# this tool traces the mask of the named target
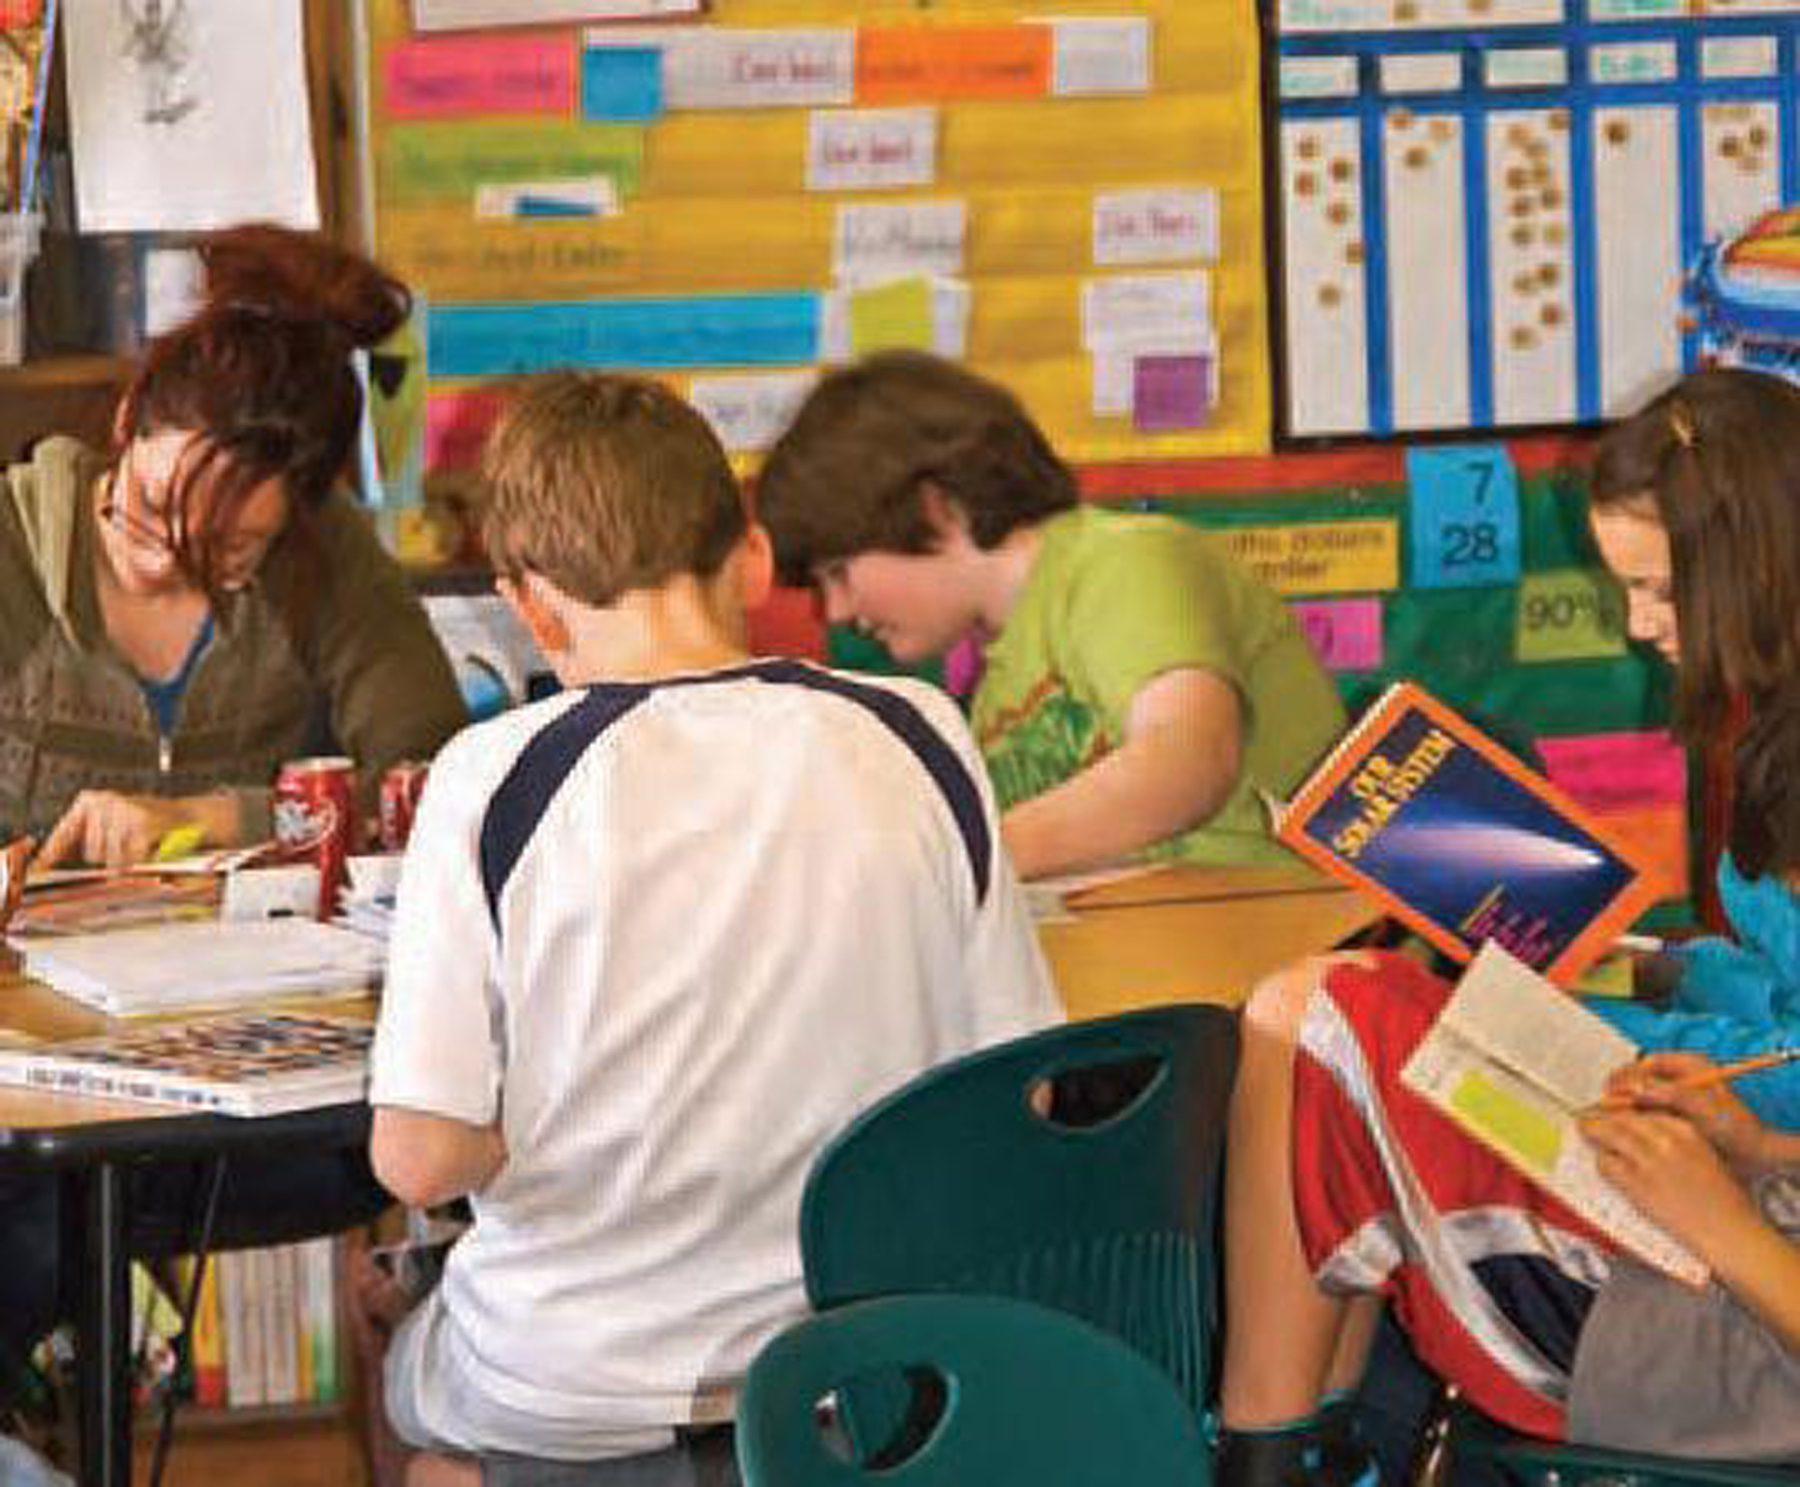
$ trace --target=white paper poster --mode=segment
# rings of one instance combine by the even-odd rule
[[[838,208],[835,222],[833,256],[834,275],[841,281],[893,278],[919,273],[954,277],[962,274],[966,231],[966,205],[961,199],[846,203]]]
[[[65,0],[69,106],[79,228],[83,231],[202,230],[258,218],[311,229],[319,222],[307,93],[301,0]]]
[[[810,115],[806,178],[807,190],[828,191],[911,187],[931,184],[936,174],[937,112],[931,106],[875,109],[838,109],[815,111]]]

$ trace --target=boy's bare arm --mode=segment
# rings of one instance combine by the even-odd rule
[[[482,1189],[503,1166],[507,1156],[503,1138],[497,1125],[478,1127],[455,1119],[394,1106],[378,1106],[374,1112],[370,1143],[370,1162],[379,1181],[402,1202],[415,1207],[433,1206]]]
[[[1128,712],[1125,742],[1087,769],[1004,813],[1001,830],[1017,871],[1022,878],[1040,877],[1112,861],[1205,822],[1224,804],[1237,780],[1242,754],[1242,716],[1236,690],[1219,675],[1197,668],[1183,668],[1159,674],[1138,691]]]

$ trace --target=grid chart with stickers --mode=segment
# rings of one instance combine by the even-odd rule
[[[1589,422],[1633,408],[1670,376],[1695,364],[1701,347],[1684,304],[1684,277],[1707,245],[1731,238],[1783,203],[1800,201],[1800,152],[1795,151],[1800,5],[1737,0],[1280,0],[1268,39],[1275,51],[1274,150],[1281,271],[1279,428],[1294,437]]]

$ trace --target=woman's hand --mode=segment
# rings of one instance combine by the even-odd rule
[[[182,798],[130,795],[108,791],[81,791],[50,833],[37,860],[48,867],[71,861],[113,868],[125,867],[150,859],[171,831],[192,827],[196,838],[182,850],[236,845],[241,833],[238,798],[229,790]]]
[[[1601,1108],[1583,1117],[1580,1128],[1596,1149],[1598,1171],[1649,1216],[1713,1265],[1733,1254],[1764,1226],[1750,1195],[1705,1136],[1683,1116],[1660,1110]]]
[[[1692,1087],[1681,1083],[1716,1067],[1710,1059],[1692,1052],[1653,1052],[1616,1071],[1608,1082],[1607,1099],[1639,1110],[1661,1110],[1681,1116],[1717,1150],[1741,1179],[1751,1178],[1768,1166],[1767,1130],[1723,1080]]]
[[[47,837],[38,861],[49,867],[72,862],[118,869],[151,858],[165,834],[188,821],[181,802],[156,797],[128,795],[104,790],[81,791]]]

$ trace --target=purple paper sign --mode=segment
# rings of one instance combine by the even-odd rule
[[[1138,431],[1149,432],[1197,428],[1205,424],[1213,403],[1213,358],[1205,354],[1145,355],[1136,358],[1133,370],[1133,396],[1134,426]]]
[[[1382,664],[1383,654],[1382,605],[1378,597],[1353,598],[1294,602],[1290,606],[1324,667],[1331,671],[1373,670]]]

